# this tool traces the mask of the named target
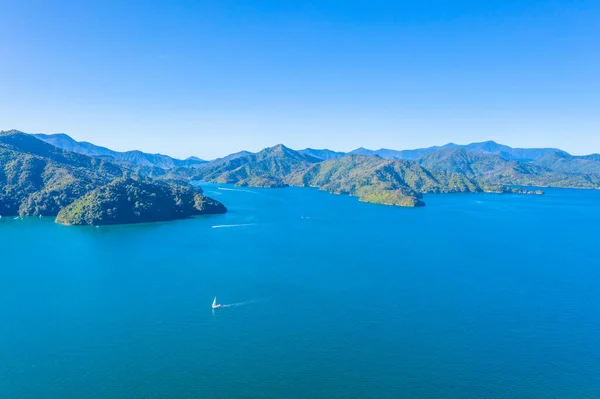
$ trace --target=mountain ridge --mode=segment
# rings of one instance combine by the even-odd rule
[[[479,153],[460,148],[442,150],[429,154],[419,159],[418,163],[427,168],[447,171],[447,172],[463,174],[468,177],[478,179],[489,184],[549,187],[597,188],[600,181],[600,162],[592,160],[586,160],[587,169],[585,173],[571,171],[574,170],[582,170],[572,166],[568,168],[564,166],[572,165],[572,161],[576,158],[563,152],[554,154],[564,160],[564,164],[562,168],[556,167],[552,169],[536,162],[521,162],[514,160],[508,160],[496,154]]]
[[[599,156],[599,154],[593,154],[581,156],[574,156],[563,150],[549,147],[527,148],[511,147],[491,140],[462,144],[449,143],[439,146],[435,146],[412,149],[404,149],[400,150],[385,148],[374,150],[361,147],[348,152],[342,152],[329,149],[319,149],[307,148],[295,151],[323,160],[340,158],[346,155],[378,155],[385,159],[395,159],[416,160],[430,153],[449,148],[463,148],[474,152],[494,154],[509,160],[528,161],[534,161],[552,154],[560,154],[580,158]],[[242,151],[209,161],[192,156],[182,160],[158,153],[153,154],[135,150],[120,152],[85,141],[77,141],[65,133],[47,134],[35,133],[34,136],[57,147],[86,155],[98,157],[110,157],[115,161],[123,162],[143,166],[155,166],[167,169],[178,167],[196,167],[202,164],[218,161],[236,154],[252,154],[252,152]]]
[[[499,155],[506,159],[524,161],[533,161],[552,153],[558,152],[568,154],[566,152],[556,148],[515,148],[505,145],[496,143],[495,141],[489,140],[490,141],[476,142],[464,145],[449,143],[444,145],[413,149],[398,150],[383,148],[376,150],[372,150],[361,147],[350,152],[347,154],[374,155],[378,155],[386,159],[395,159],[416,160],[428,154],[441,150],[455,148],[461,148],[475,152]]]
[[[479,173],[468,173],[447,168],[426,168],[414,161],[385,159],[377,155],[366,155],[352,154],[325,160],[314,158],[280,145],[267,149],[213,165],[209,163],[204,167],[196,169],[188,178],[194,180],[202,180],[246,186],[274,188],[292,186],[315,187],[336,194],[346,194],[358,197],[361,201],[413,207],[425,205],[421,197],[425,193],[481,192],[505,192],[534,193],[529,190],[525,190],[509,187],[504,183],[482,179]]]
[[[358,197],[361,201],[404,206],[423,206],[423,193],[483,192],[539,194],[539,191],[518,188],[524,186],[590,188],[600,188],[600,154],[578,157],[558,149],[516,149],[490,141],[464,145],[450,144],[422,149],[399,151],[384,149],[374,151],[363,148],[356,149],[353,153],[344,153],[323,149],[306,149],[297,151],[279,144],[254,153],[243,151],[194,166],[175,166],[167,169],[154,166],[140,165],[131,160],[114,161],[110,156],[102,155],[92,158],[82,155],[89,162],[105,162],[98,165],[113,165],[113,161],[128,174],[178,184],[196,180],[256,187],[273,188],[291,186],[312,186],[336,194],[346,194]],[[138,193],[139,189],[130,184],[120,188]],[[419,157],[415,160],[396,159],[400,156]]]
[[[168,169],[175,167],[194,167],[207,162],[197,157],[189,157],[184,160],[174,158],[167,155],[146,153],[138,150],[134,150],[122,152],[116,151],[84,141],[77,141],[65,133],[49,134],[39,134],[32,134],[37,138],[45,142],[66,150],[94,157],[103,157],[126,166],[131,165],[157,167]]]

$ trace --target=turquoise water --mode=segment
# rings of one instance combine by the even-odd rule
[[[225,186],[205,185],[206,192],[230,206],[228,214],[167,223],[101,228],[72,228],[55,225],[50,219],[1,220],[0,230],[0,399],[228,398],[336,398],[505,399],[600,398],[600,192],[550,189],[544,197],[483,194],[428,196],[425,209],[406,209],[359,203],[355,198],[331,195],[311,189],[236,190]],[[215,294],[222,304],[239,304],[212,312],[209,308]]]

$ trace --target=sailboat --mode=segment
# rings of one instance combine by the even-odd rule
[[[212,304],[212,309],[222,308],[223,306],[224,305],[218,304],[217,305],[217,300],[216,295]]]

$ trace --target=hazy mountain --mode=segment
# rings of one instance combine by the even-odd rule
[[[205,166],[214,166],[220,164],[237,159],[238,158],[242,158],[253,155],[253,153],[246,151],[241,151],[239,152],[233,153],[221,158],[218,158],[211,161],[206,164],[203,165]]]
[[[338,152],[326,149],[317,149],[308,148],[297,151],[301,154],[307,155],[321,160],[327,160],[340,158],[346,155],[346,154],[342,152]]]
[[[458,148],[458,144],[450,143],[442,146],[436,146],[425,148],[409,150],[405,150],[399,151],[395,158],[396,159],[402,159],[411,160],[415,161],[427,154],[443,149]]]
[[[508,160],[529,161],[536,160],[550,154],[559,153],[568,154],[561,150],[554,148],[514,148],[491,141],[485,141],[487,142],[473,143],[458,147],[471,151],[481,153],[498,155]]]
[[[378,150],[370,150],[362,147],[352,151],[348,154],[357,155],[370,155],[368,156],[376,155],[389,160],[416,160],[425,155],[443,148],[452,148],[457,146],[454,144],[448,144],[439,148],[438,146],[432,147],[419,149],[407,150],[399,150],[387,149],[383,148]]]
[[[460,148],[478,153],[497,155],[507,160],[530,161],[536,160],[550,154],[557,153],[569,154],[558,149],[550,148],[514,148],[491,141],[461,145],[451,143],[441,146],[436,146],[425,148],[406,150],[395,150],[389,149],[369,150],[362,147],[350,152],[350,154],[367,155],[377,155],[385,159],[394,159],[417,160],[426,155],[440,150]]]
[[[600,154],[589,154],[591,155],[580,156],[576,157],[578,158],[600,162]]]
[[[104,147],[98,146],[88,142],[83,141],[79,142],[75,140],[66,134],[62,133],[58,133],[56,134],[32,134],[37,138],[45,142],[65,150],[70,151],[89,156],[96,156],[111,155],[116,152]]]
[[[169,169],[175,167],[192,167],[200,165],[207,162],[196,157],[190,157],[185,160],[181,160],[160,154],[150,154],[135,150],[133,151],[119,152],[87,142],[79,142],[65,134],[35,134],[34,136],[39,139],[62,149],[94,157],[99,157],[119,163],[126,167],[132,165],[157,167],[165,169]]]
[[[377,155],[376,151],[364,148],[365,147],[360,147],[350,152],[349,151],[348,155],[359,155],[370,156]]]
[[[551,170],[569,173],[594,174],[600,174],[600,154],[595,154],[584,156],[573,156],[561,151],[558,152],[551,153],[533,162],[536,165],[544,167]]]

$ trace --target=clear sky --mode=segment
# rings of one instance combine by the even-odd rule
[[[0,129],[14,128],[28,132],[64,133],[118,150],[138,149],[181,157],[193,155],[209,159],[243,149],[254,151],[281,142],[293,148],[327,148],[346,151],[358,147],[407,149],[451,142],[464,143],[491,139],[513,146],[553,146],[577,154],[600,152],[600,0],[455,0],[365,1],[207,0],[179,1],[131,0],[61,1],[0,0]]]

